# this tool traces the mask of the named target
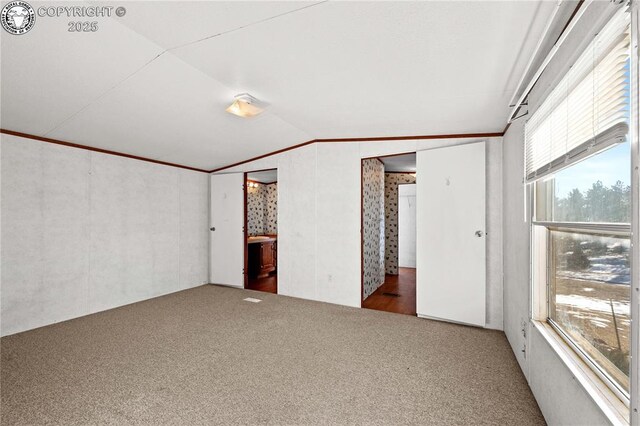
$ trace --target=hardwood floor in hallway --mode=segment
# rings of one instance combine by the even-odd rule
[[[399,275],[386,275],[384,283],[361,304],[363,308],[416,316],[416,268],[399,268]]]
[[[249,278],[247,289],[266,292],[270,293],[277,294],[277,274],[273,274],[263,278]]]

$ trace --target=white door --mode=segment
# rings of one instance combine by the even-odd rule
[[[244,217],[244,173],[234,173],[233,174],[211,175],[210,184],[210,273],[210,283],[240,287],[244,287]]]
[[[485,241],[485,142],[421,151],[417,153],[417,284],[416,292],[418,316],[481,326],[485,325],[486,254]]]
[[[398,254],[399,256],[398,263],[400,267],[416,268],[416,184],[402,184],[398,186]]]

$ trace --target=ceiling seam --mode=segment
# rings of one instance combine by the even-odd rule
[[[326,3],[330,0],[325,0],[296,9],[288,11],[226,31],[190,42],[170,48],[164,49],[138,32],[129,28],[140,36],[148,40],[157,46],[162,50],[140,67],[131,73],[98,96],[92,101],[45,133],[44,137],[50,134],[109,94],[109,93],[144,69],[167,52],[171,52],[172,56],[211,79],[216,81],[223,86],[227,86],[225,84],[175,55],[173,51],[186,46],[191,45],[243,29],[287,15]],[[310,135],[308,132],[292,124],[275,114],[272,115],[278,119],[305,134]],[[335,139],[312,139],[300,145],[316,142],[333,141]],[[158,159],[163,162],[165,158],[170,158],[169,154]],[[356,141],[361,138],[348,138]],[[381,137],[376,139],[389,139],[386,137]],[[502,135],[507,130],[508,126],[502,132]],[[234,167],[230,165],[222,168]],[[284,150],[290,149],[291,147],[281,149]],[[363,138],[361,139],[370,140],[370,138]],[[252,161],[256,158],[254,158],[246,161]],[[257,157],[262,159],[262,156]]]
[[[319,2],[296,9],[292,10],[260,20],[235,28],[212,35],[193,41],[184,43],[180,45],[170,48],[166,49],[166,51],[170,51],[202,42],[223,35],[227,34],[244,29],[249,27],[276,19],[286,15],[292,14],[315,6],[326,3],[330,0],[324,0]]]
[[[170,48],[163,49],[161,52],[134,71],[95,98],[90,102],[68,117],[63,120],[52,128],[46,131],[42,136],[46,137],[66,123],[93,105],[112,91],[147,67],[156,60],[166,53],[177,49],[183,47],[194,44],[223,35],[243,29],[281,17],[290,14],[328,2],[330,0],[324,0],[319,2],[296,9],[292,10],[254,22],[226,31],[210,36]],[[280,117],[277,118],[308,135],[307,132],[293,125]],[[226,85],[205,73],[207,77],[212,79],[224,86]],[[156,43],[134,30],[133,31],[154,44]],[[198,69],[190,64],[182,60],[186,64],[195,69]]]
[[[123,79],[119,81],[102,93],[95,98],[90,102],[77,111],[43,134],[43,136],[47,136],[51,133],[56,130],[64,124],[69,121],[104,97],[108,94],[115,89],[145,68],[157,59],[167,52],[167,50],[164,50],[148,61],[140,67],[128,75]]]

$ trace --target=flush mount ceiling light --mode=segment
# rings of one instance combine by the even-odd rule
[[[243,93],[235,96],[233,103],[225,110],[232,114],[236,115],[240,117],[247,118],[255,116],[261,114],[264,110],[263,104],[255,98],[247,93]]]

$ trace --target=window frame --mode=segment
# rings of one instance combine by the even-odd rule
[[[551,231],[559,231],[579,233],[590,235],[598,234],[619,237],[627,237],[632,241],[631,224],[624,223],[537,221],[535,217],[537,194],[537,186],[535,182],[530,184],[532,195],[531,223],[532,259],[532,289],[534,293],[532,319],[546,323],[577,356],[584,362],[618,399],[629,408],[631,404],[632,361],[630,365],[629,381],[630,385],[629,393],[621,387],[617,383],[583,348],[557,323],[550,316],[552,273],[553,269],[552,262]],[[630,329],[630,352],[633,347],[633,329]],[[630,306],[630,315],[633,323],[633,310]],[[630,300],[632,295],[632,285],[629,286]],[[630,262],[633,256],[630,248]]]
[[[625,2],[631,15],[630,46],[630,96],[629,127],[627,136],[630,143],[631,163],[631,211],[630,238],[630,315],[631,319],[630,346],[629,397],[620,398],[619,392],[615,392],[616,386],[610,387],[611,381],[598,374],[600,368],[595,368],[590,360],[585,361],[581,351],[574,348],[569,340],[564,338],[562,333],[548,321],[548,276],[547,257],[550,232],[547,226],[558,226],[560,222],[536,221],[536,180],[527,180],[523,163],[524,219],[529,229],[529,320],[533,330],[537,330],[576,378],[578,382],[613,423],[618,415],[632,425],[640,425],[640,376],[639,372],[640,346],[640,270],[640,224],[640,135],[639,110],[640,98],[639,94],[640,82],[640,39],[639,35],[640,7],[638,2]],[[562,224],[591,230],[595,226],[588,223],[566,222]],[[526,332],[525,355],[531,341]],[[613,224],[594,224],[607,226]]]

